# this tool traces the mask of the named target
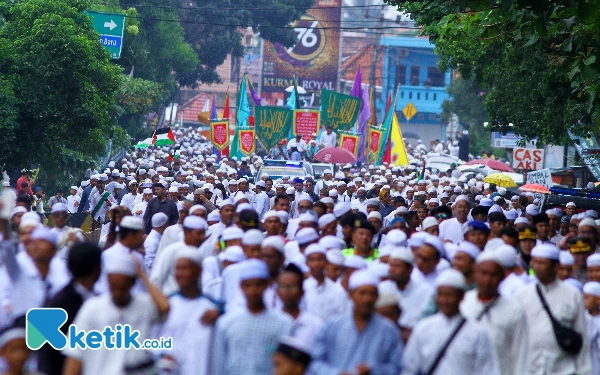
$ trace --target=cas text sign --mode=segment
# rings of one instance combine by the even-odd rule
[[[538,170],[543,168],[544,153],[544,149],[522,148],[513,148],[513,168],[517,169],[528,170]]]

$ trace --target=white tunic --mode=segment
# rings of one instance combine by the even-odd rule
[[[519,277],[512,271],[500,284],[498,290],[501,295],[505,297],[511,297],[515,295],[520,289],[526,285],[523,279]]]
[[[439,237],[444,241],[450,241],[458,245],[463,239],[462,224],[455,218],[454,218],[443,221],[439,226],[440,233]]]
[[[400,327],[412,329],[420,319],[424,310],[426,309],[434,294],[434,289],[427,284],[418,282],[413,280],[409,281],[404,290],[400,290],[395,282],[388,280],[379,284],[383,288],[389,288],[397,293],[399,297],[399,306],[402,311],[398,324]]]
[[[335,132],[330,133],[332,134],[327,134],[327,132],[325,131],[321,133],[320,140],[320,144],[324,147],[332,147],[336,146],[337,142],[337,137]]]
[[[490,336],[498,355],[502,375],[525,374],[527,369],[527,338],[528,334],[525,313],[523,309],[518,302],[500,295],[489,309],[478,321]],[[467,292],[460,306],[461,313],[467,318],[477,320],[488,304],[481,303],[477,296],[477,290],[472,290]]]
[[[187,248],[194,251],[200,251],[197,247],[188,245],[182,241],[173,244],[167,247],[157,255],[154,261],[152,269],[150,273],[150,281],[162,290],[163,294],[167,295],[171,295],[179,290],[174,274],[176,261],[177,252],[181,249]],[[199,280],[199,287],[201,287],[201,283]]]
[[[67,197],[67,208],[69,213],[73,214],[77,212],[79,204],[81,200],[81,197],[77,195],[71,195]]]
[[[106,265],[116,256],[120,254],[133,254],[142,265],[143,263],[143,255],[139,252],[128,248],[120,242],[117,242],[111,247],[102,252],[101,259],[102,266],[101,269],[101,274],[99,279],[94,286],[94,291],[98,294],[109,294],[109,288],[106,270]],[[141,281],[137,278],[136,283],[132,289],[132,292],[144,292],[146,291],[145,287]]]
[[[131,193],[126,193],[128,194],[124,195],[120,203],[121,206],[124,206],[128,208],[132,211],[133,211],[134,203],[135,199],[138,194],[134,195]]]
[[[560,348],[555,337],[551,321],[542,305],[536,290],[536,282],[523,287],[514,297],[525,309],[529,333],[528,337],[529,367],[526,374],[562,375],[567,374],[591,374],[591,366],[590,351],[582,349],[578,355],[574,356],[568,354]],[[587,335],[583,302],[581,292],[557,279],[548,286],[541,285],[542,292],[555,318],[583,335],[583,348],[590,347]]]
[[[262,191],[258,194],[256,194],[254,199],[253,206],[259,216],[259,219],[262,220],[263,215],[268,211],[270,206],[269,203],[269,198],[267,194],[263,191]]]
[[[600,374],[600,315],[592,316],[586,311],[586,315],[587,331],[590,344],[592,367],[592,374]]]
[[[166,228],[161,238],[157,251],[156,255],[158,256],[163,249],[172,244],[178,242],[183,241],[183,226],[180,224],[176,224]]]
[[[349,303],[347,294],[343,287],[326,277],[324,284],[318,285],[317,280],[311,276],[303,282],[304,296],[304,301],[306,304],[306,310],[315,314],[325,320],[329,319],[337,315],[345,313],[349,308]]]
[[[146,238],[144,242],[144,265],[147,270],[151,270],[157,251],[162,236],[160,233],[153,229]]]
[[[150,296],[145,293],[131,294],[131,302],[125,307],[118,307],[113,303],[110,294],[94,297],[85,302],[79,311],[73,323],[80,330],[88,331],[93,330],[103,331],[106,326],[114,327],[118,324],[129,324],[131,328],[140,332],[138,339],[140,344],[146,339],[150,338],[151,325],[159,321],[158,311]],[[66,348],[64,354],[82,361],[82,375],[110,374],[115,375],[126,375],[125,366],[134,367],[150,360],[153,352],[149,350],[110,350],[105,348],[94,350],[71,349]],[[172,345],[176,348],[176,342]]]
[[[449,346],[436,368],[435,375],[500,375],[500,368],[496,351],[488,335],[477,322],[467,320]],[[425,373],[430,367],[435,358],[457,325],[460,319],[460,313],[451,318],[446,317],[441,312],[420,321],[413,330],[403,354],[403,375],[414,375]]]
[[[109,208],[108,204],[109,200],[113,205],[118,204],[115,198],[110,193],[106,200],[100,207],[93,219],[98,221],[99,217],[103,219],[106,215],[108,208]],[[91,196],[89,203],[88,210],[92,213],[94,209],[97,204],[101,199],[101,198],[104,193],[100,194],[101,193],[97,192]]]
[[[436,286],[435,287],[435,282],[438,276],[441,271],[437,268],[432,272],[426,275],[420,271],[417,267],[414,267],[411,276],[411,281],[418,283],[423,283],[430,287],[431,289],[435,290]]]

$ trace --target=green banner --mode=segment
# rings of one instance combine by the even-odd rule
[[[354,126],[360,111],[361,99],[353,96],[342,94],[327,90],[321,90],[321,115],[320,122],[322,127],[331,126],[334,131],[350,130]]]
[[[277,145],[277,142],[287,137],[292,125],[293,119],[293,111],[283,107],[277,107],[259,106],[255,107],[256,136],[262,147],[268,152]]]

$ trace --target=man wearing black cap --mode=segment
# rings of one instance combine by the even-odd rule
[[[551,229],[548,215],[545,213],[541,213],[534,216],[533,219],[533,223],[536,228],[537,232],[537,238],[536,245],[543,244],[554,244],[549,237]]]
[[[169,219],[169,225],[173,225],[177,223],[179,218],[179,214],[176,202],[167,197],[165,185],[159,182],[154,184],[155,195],[156,196],[149,201],[143,218],[144,220],[144,233],[149,234],[152,229],[151,220],[155,213],[162,212],[166,214]]]
[[[372,261],[379,258],[379,250],[371,246],[372,241],[375,230],[371,223],[364,219],[357,219],[354,222],[352,232],[352,240],[353,248],[348,248],[343,251],[344,256],[348,257],[352,255],[358,255],[364,258],[368,262]]]

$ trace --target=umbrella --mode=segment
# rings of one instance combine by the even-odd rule
[[[504,174],[499,173],[495,173],[485,177],[483,181],[489,183],[495,184],[499,187],[503,187],[507,188],[516,187],[517,185],[513,179],[509,176]]]
[[[297,90],[298,94],[306,94],[307,92],[303,87],[299,86],[297,86]],[[293,85],[288,87],[284,90],[287,92],[291,92],[290,93],[294,90],[294,86]]]
[[[315,154],[314,159],[322,162],[335,164],[340,163],[354,163],[357,161],[357,157],[347,150],[343,148],[337,147],[327,147],[322,149]]]
[[[478,164],[483,164],[493,169],[506,172],[515,173],[514,169],[502,162],[497,160],[491,159],[476,159],[465,164],[469,165]]]
[[[539,193],[542,194],[549,194],[550,190],[542,185],[538,184],[525,184],[519,188],[519,190],[527,192]]]

